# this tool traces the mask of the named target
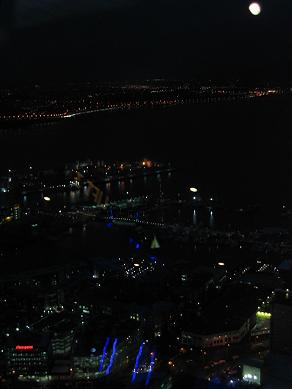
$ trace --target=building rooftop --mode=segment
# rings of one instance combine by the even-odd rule
[[[292,306],[292,291],[291,291],[287,289],[286,291],[279,291],[275,294],[273,302],[275,304],[287,305]]]
[[[33,348],[40,348],[47,349],[49,346],[49,338],[47,335],[26,331],[25,333],[21,333],[9,338],[8,342],[8,346],[12,348],[14,348],[17,346],[33,346]]]

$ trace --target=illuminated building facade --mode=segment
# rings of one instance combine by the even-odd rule
[[[263,361],[257,360],[251,360],[244,363],[243,362],[242,371],[242,380],[249,384],[260,386],[262,385],[262,375]]]
[[[62,355],[62,356],[70,354],[72,347],[74,335],[74,331],[69,329],[67,330],[69,331],[55,332],[51,340],[52,350],[53,355]]]
[[[21,209],[19,204],[16,204],[13,208],[13,216],[14,220],[19,220],[21,216]]]
[[[48,375],[49,369],[50,353],[49,346],[49,342],[47,338],[43,338],[28,342],[22,342],[18,343],[13,341],[9,346],[7,352],[7,368],[8,374],[17,376],[22,375],[27,377],[32,376],[44,376]]]

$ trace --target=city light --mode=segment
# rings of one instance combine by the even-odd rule
[[[92,389],[113,388],[127,389],[222,388],[260,387],[273,381],[276,389],[289,382],[292,371],[287,356],[292,356],[292,344],[289,340],[292,321],[292,243],[290,227],[292,207],[289,201],[290,142],[280,129],[290,126],[291,119],[287,109],[292,98],[289,40],[289,15],[292,11],[292,0],[283,7],[275,1],[239,0],[226,4],[201,1],[201,10],[193,0],[186,8],[177,1],[151,3],[146,1],[142,8],[129,1],[79,1],[69,1],[65,11],[45,0],[29,7],[22,6],[18,0],[0,0],[4,26],[0,25],[0,46],[3,41],[5,63],[0,90],[0,126],[2,159],[0,177],[0,258],[1,264],[0,387]],[[142,55],[152,66],[134,66]],[[16,66],[24,70],[15,76]],[[252,135],[254,127],[261,138]],[[37,33],[36,26],[41,26],[42,34]]]
[[[104,360],[106,355],[107,349],[108,346],[110,341],[110,337],[109,336],[106,340],[103,350],[102,356],[100,362],[99,371],[101,372],[103,368]]]
[[[271,316],[271,313],[260,311],[258,311],[256,315],[257,315],[258,318],[271,318],[272,314]]]
[[[145,385],[148,386],[148,385],[150,381],[151,376],[153,369],[153,368],[155,361],[155,353],[153,352],[152,351],[151,356],[150,363],[148,371]]]
[[[110,359],[110,361],[108,367],[106,371],[106,375],[109,375],[111,367],[112,367],[114,359],[116,352],[116,346],[118,341],[117,337],[114,341],[113,345],[112,352]]]
[[[135,381],[137,373],[137,370],[139,365],[139,361],[141,357],[143,350],[145,342],[144,344],[144,342],[140,345],[138,353],[136,357],[135,364],[132,375],[132,384]]]

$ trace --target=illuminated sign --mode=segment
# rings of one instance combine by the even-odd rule
[[[14,348],[17,350],[33,350],[34,347],[31,345],[27,345],[21,346],[23,345],[18,345]]]

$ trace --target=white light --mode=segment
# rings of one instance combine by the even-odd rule
[[[225,263],[223,262],[219,262],[218,265],[221,266],[225,266]]]
[[[191,186],[190,191],[194,193],[198,192],[197,188],[192,187]]]
[[[51,198],[47,196],[46,197],[45,195],[44,200],[48,202],[51,201]]]
[[[254,2],[255,3],[251,3],[249,7],[249,11],[250,11],[252,15],[257,16],[261,13],[261,7],[258,3]]]

